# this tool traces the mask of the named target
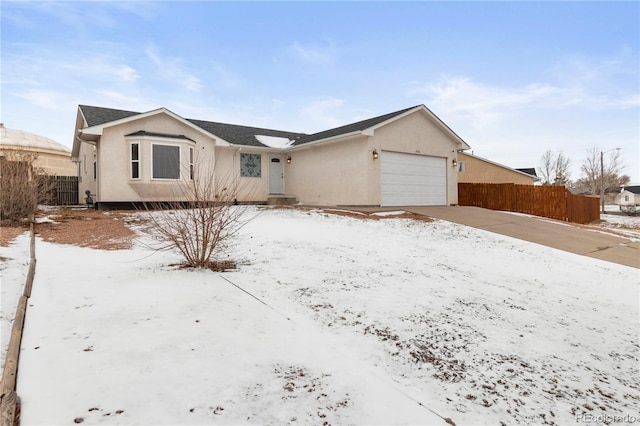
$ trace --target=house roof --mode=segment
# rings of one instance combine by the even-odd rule
[[[259,141],[256,137],[261,135],[268,136],[285,138],[295,140],[305,134],[299,133],[261,128],[205,121],[200,120],[186,119],[191,123],[205,130],[214,135],[216,135],[233,144],[260,147],[268,147]]]
[[[640,194],[640,185],[634,185],[630,186],[626,186],[622,188],[625,190],[631,192],[635,194]]]
[[[516,168],[515,170],[528,174],[532,176],[537,177],[537,174],[535,168]]]
[[[376,125],[391,119],[417,107],[412,107],[390,113],[376,117],[345,125],[331,129],[299,137],[293,144],[295,146],[315,141],[360,131],[376,126]]]
[[[372,129],[412,111],[421,109],[431,116],[466,149],[470,148],[467,144],[434,114],[423,105],[418,105],[368,119],[311,134],[254,127],[191,119],[182,119],[212,135],[216,136],[231,144],[258,147],[269,147],[260,141],[256,136],[265,136],[289,139],[293,143],[289,146],[299,146],[309,143],[347,135]],[[79,105],[79,109],[86,122],[88,127],[100,126],[109,123],[149,113],[144,113],[85,105]],[[155,110],[160,111],[165,109]]]
[[[179,135],[162,133],[142,131],[138,131],[133,133],[125,135],[125,137],[146,136],[151,136],[175,139],[181,139],[188,140],[194,142],[196,142],[194,140],[184,135]]]
[[[141,114],[138,112],[119,110],[115,109],[91,106],[83,105],[78,105],[87,123],[87,126],[90,127],[134,116]]]

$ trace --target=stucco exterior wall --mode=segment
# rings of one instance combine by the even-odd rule
[[[373,150],[399,152],[445,158],[447,166],[447,204],[457,204],[457,169],[451,166],[451,160],[457,156],[456,142],[438,126],[434,123],[428,115],[420,111],[406,116],[375,130],[372,136],[358,136],[333,142],[295,149],[290,152],[292,163],[285,166],[285,193],[296,196],[302,204],[323,205],[347,205],[378,206],[381,202],[381,159],[373,159]]]
[[[81,174],[82,179],[80,192],[82,200],[85,189],[90,189],[98,202],[176,201],[184,199],[184,187],[190,184],[189,171],[189,148],[194,148],[194,166],[196,181],[203,184],[213,180],[213,191],[219,200],[231,200],[235,198],[240,202],[266,202],[269,192],[269,150],[220,146],[216,146],[216,140],[165,114],[159,114],[111,127],[105,128],[96,147],[95,153],[98,159],[98,180],[93,179],[92,159],[94,154],[93,146],[87,143],[81,145],[79,160],[87,156],[86,173]],[[155,143],[180,147],[181,180],[153,179],[152,174],[152,147]],[[261,177],[240,177],[240,152],[261,155]],[[139,143],[139,165],[140,175],[138,179],[131,179],[131,143]],[[141,130],[171,135],[182,135],[191,140],[148,135],[126,137]],[[82,164],[81,173],[86,168]],[[109,165],[101,168],[101,164]]]
[[[622,193],[616,194],[614,204],[623,205],[632,205],[639,204],[640,200],[640,195],[635,194],[632,192],[625,189]]]
[[[97,155],[97,150],[94,145],[83,141],[80,146],[77,165],[78,175],[78,185],[79,197],[78,199],[81,204],[85,203],[86,194],[85,191],[89,190],[95,201],[95,196],[97,192],[97,181],[94,177],[93,170],[93,162],[96,161]]]
[[[247,147],[216,147],[216,153],[215,174],[218,187],[227,194],[233,194],[232,198],[236,198],[240,202],[255,202],[259,203],[266,202],[269,194],[269,151],[254,149]],[[242,177],[240,171],[240,153],[249,154],[257,154],[261,155],[261,177]]]
[[[97,145],[98,168],[97,191],[97,202],[160,201],[172,201],[181,199],[185,184],[189,182],[189,147],[194,148],[194,154],[199,164],[213,164],[215,160],[214,140],[181,122],[165,114],[159,114],[124,123],[120,125],[106,128]],[[180,146],[180,157],[181,171],[179,180],[152,179],[152,144]],[[139,143],[140,169],[140,179],[131,179],[131,143]],[[127,137],[125,136],[142,130],[155,133],[183,135],[192,140],[152,136],[143,136]],[[200,167],[203,171],[206,167]]]
[[[446,159],[447,191],[447,204],[457,204],[458,200],[457,177],[457,169],[451,165],[453,158],[457,158],[457,143],[437,125],[424,113],[420,111],[409,115],[376,130],[373,137],[369,138],[369,150],[373,152],[373,149],[439,157]],[[370,172],[369,192],[371,204],[379,205],[381,200],[380,195],[380,160],[373,162]]]
[[[458,182],[465,183],[509,183],[529,185],[534,185],[534,177],[529,177],[517,171],[489,162],[477,157],[468,155],[461,152],[458,156],[458,161],[464,162],[464,171],[458,172]]]
[[[290,152],[291,160],[290,164],[285,163],[285,193],[296,197],[300,203],[315,205],[371,205],[370,195],[368,191],[368,182],[372,159],[371,153],[367,153],[367,137],[361,136],[356,138],[346,139],[335,143],[306,147]]]

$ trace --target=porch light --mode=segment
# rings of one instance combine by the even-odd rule
[[[455,167],[458,165],[457,159],[455,158],[453,158],[452,161],[452,166]]]
[[[292,160],[291,161],[291,156],[287,156],[287,160],[286,160],[288,164],[290,164]]]
[[[376,149],[374,149],[372,155],[373,155],[373,159],[375,160],[378,159],[379,155]]]

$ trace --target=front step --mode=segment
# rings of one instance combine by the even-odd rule
[[[297,200],[295,196],[283,195],[272,195],[268,197],[267,202],[268,205],[292,205],[297,204]]]

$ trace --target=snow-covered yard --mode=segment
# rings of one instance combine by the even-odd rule
[[[624,416],[626,420],[640,419],[639,275],[636,269],[576,255],[447,222],[387,218],[380,220],[351,218],[315,211],[250,209],[262,212],[243,229],[230,257],[241,262],[237,271],[223,273],[178,269],[178,253],[151,251],[142,234],[133,249],[108,251],[37,241],[37,274],[27,313],[18,380],[23,424],[303,424],[445,424],[444,417],[458,424],[568,424]],[[22,235],[8,248],[3,248],[3,317],[7,317],[8,282],[16,282],[20,293],[28,263],[28,235]]]

